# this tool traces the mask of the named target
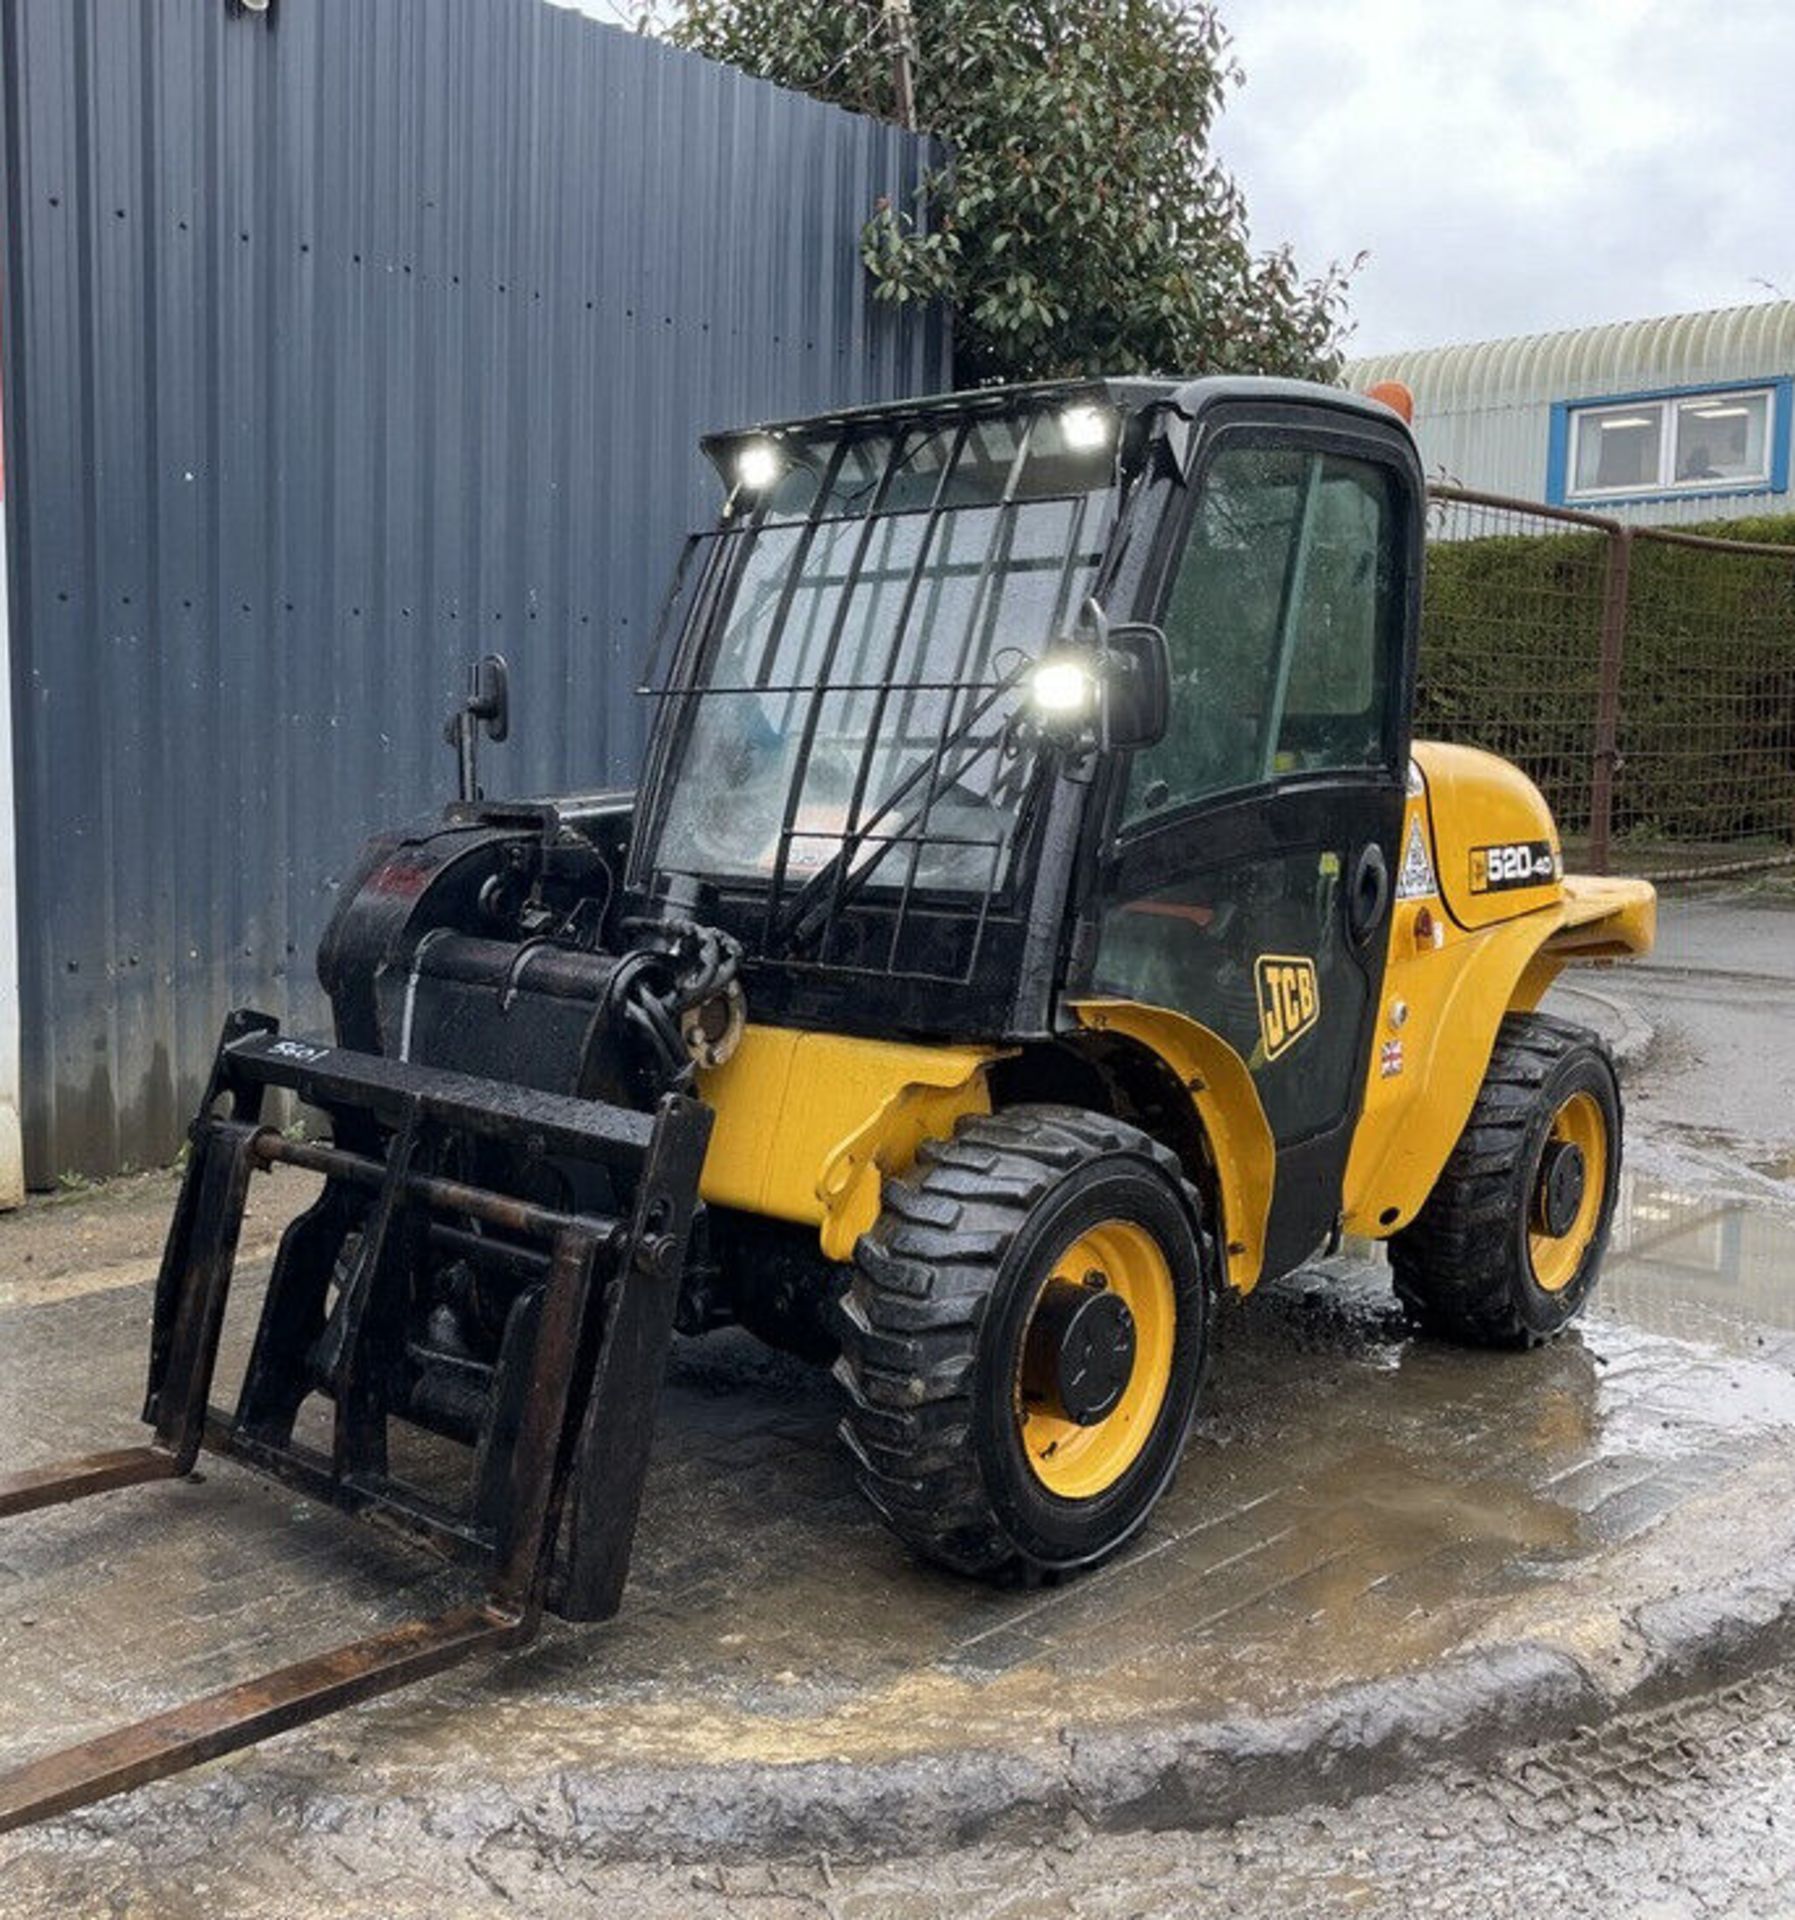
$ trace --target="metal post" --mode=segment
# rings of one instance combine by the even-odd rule
[[[1590,807],[1590,865],[1598,876],[1609,872],[1614,776],[1619,762],[1618,733],[1621,676],[1624,655],[1630,579],[1632,529],[1621,525],[1610,532],[1603,598]]]
[[[908,0],[884,0],[884,12],[892,63],[892,76],[898,122],[906,131],[915,132],[917,128],[914,83],[915,38],[913,18]]]

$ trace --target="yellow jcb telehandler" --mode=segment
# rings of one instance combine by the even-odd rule
[[[1421,1326],[1472,1343],[1522,1347],[1560,1332],[1589,1298],[1610,1226],[1621,1151],[1621,1095],[1601,1039],[1536,1009],[1561,967],[1649,947],[1655,899],[1642,882],[1567,877],[1550,812],[1522,773],[1484,752],[1411,740],[1426,500],[1412,434],[1390,406],[1304,383],[1212,378],[1075,382],[956,395],[717,436],[706,444],[726,496],[718,526],[687,543],[650,676],[655,718],[640,791],[497,803],[479,797],[476,742],[505,725],[504,663],[487,661],[456,720],[462,800],[370,843],[319,952],[335,1035],[297,1039],[250,1011],[233,1016],[219,1046],[157,1287],[144,1447],[0,1481],[0,1514],[189,1470],[205,1445],[341,1506],[377,1512],[488,1572],[485,1598],[224,1691],[0,1779],[0,1829],[154,1778],[533,1631],[543,1609],[590,1621],[618,1606],[669,1341],[732,1321],[835,1367],[860,1485],[905,1542],[960,1573],[1027,1581],[1096,1563],[1140,1529],[1174,1472],[1198,1407],[1218,1299],[1290,1270],[1344,1233],[1388,1241],[1398,1294]],[[281,1242],[234,1407],[208,1403],[248,1180],[283,1163],[324,1176]],[[394,1472],[388,1434],[405,1423],[459,1444],[467,1484],[457,1499]],[[262,1121],[275,1087],[324,1115],[328,1138],[295,1141]]]

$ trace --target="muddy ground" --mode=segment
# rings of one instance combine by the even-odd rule
[[[1675,1901],[1698,1856],[1746,1885],[1795,1843],[1746,1817],[1789,1787],[1788,1702],[1773,1671],[1718,1695],[1684,1765],[1680,1719],[1726,1670],[1690,1678],[1680,1703],[1610,1730],[1642,1744],[1604,1772],[1583,1743],[1532,1745],[1649,1702],[1690,1594],[1757,1593],[1795,1556],[1795,1118],[1795,916],[1752,896],[1672,904],[1652,968],[1592,977],[1581,1014],[1628,1040],[1631,1144],[1622,1217],[1598,1306],[1579,1333],[1538,1355],[1477,1356],[1409,1338],[1369,1249],[1304,1272],[1229,1316],[1211,1400],[1178,1487],[1137,1549],[1097,1575],[1045,1593],[998,1594],[913,1567],[862,1510],[832,1433],[828,1383],[729,1334],[682,1346],[672,1371],[626,1613],[604,1629],[552,1630],[539,1647],[0,1846],[0,1914],[565,1912],[577,1888],[591,1911],[954,1913],[1175,1911],[1199,1887],[1225,1912],[1348,1911],[1481,1889],[1476,1911],[1536,1911],[1548,1888],[1641,1911],[1646,1892],[1603,1870],[1601,1816],[1578,1799],[1582,1766],[1610,1805],[1635,1776],[1709,1818],[1708,1856],[1667,1813],[1639,1854]],[[217,1465],[197,1484],[112,1495],[84,1510],[11,1523],[0,1543],[0,1762],[94,1730],[449,1598],[458,1580],[378,1535]],[[0,1443],[22,1464],[133,1438],[149,1280],[171,1182],[151,1176],[41,1205],[0,1226]],[[268,1180],[250,1231],[252,1275],[301,1188]],[[1351,1808],[1267,1817],[1266,1807],[1370,1792]],[[1704,1797],[1689,1782],[1719,1766],[1740,1784]],[[1734,1638],[1756,1668],[1775,1650],[1763,1633]],[[1129,1832],[1169,1822],[1215,1829],[1169,1836]]]

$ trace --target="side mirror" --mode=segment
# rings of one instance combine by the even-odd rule
[[[1157,744],[1165,735],[1170,717],[1172,673],[1168,642],[1162,628],[1145,622],[1110,626],[1102,659],[1105,686],[1104,717],[1108,745],[1140,749]]]
[[[465,803],[482,798],[478,782],[477,743],[482,730],[493,742],[504,742],[509,732],[509,670],[503,655],[491,654],[470,666],[468,696],[451,714],[445,726],[444,737],[457,753],[458,798]]]

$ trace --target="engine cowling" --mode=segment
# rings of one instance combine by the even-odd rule
[[[1465,927],[1478,928],[1556,903],[1563,898],[1564,865],[1557,827],[1540,789],[1516,767],[1492,753],[1456,744],[1416,742],[1412,754],[1424,778],[1439,883],[1452,917]]]

